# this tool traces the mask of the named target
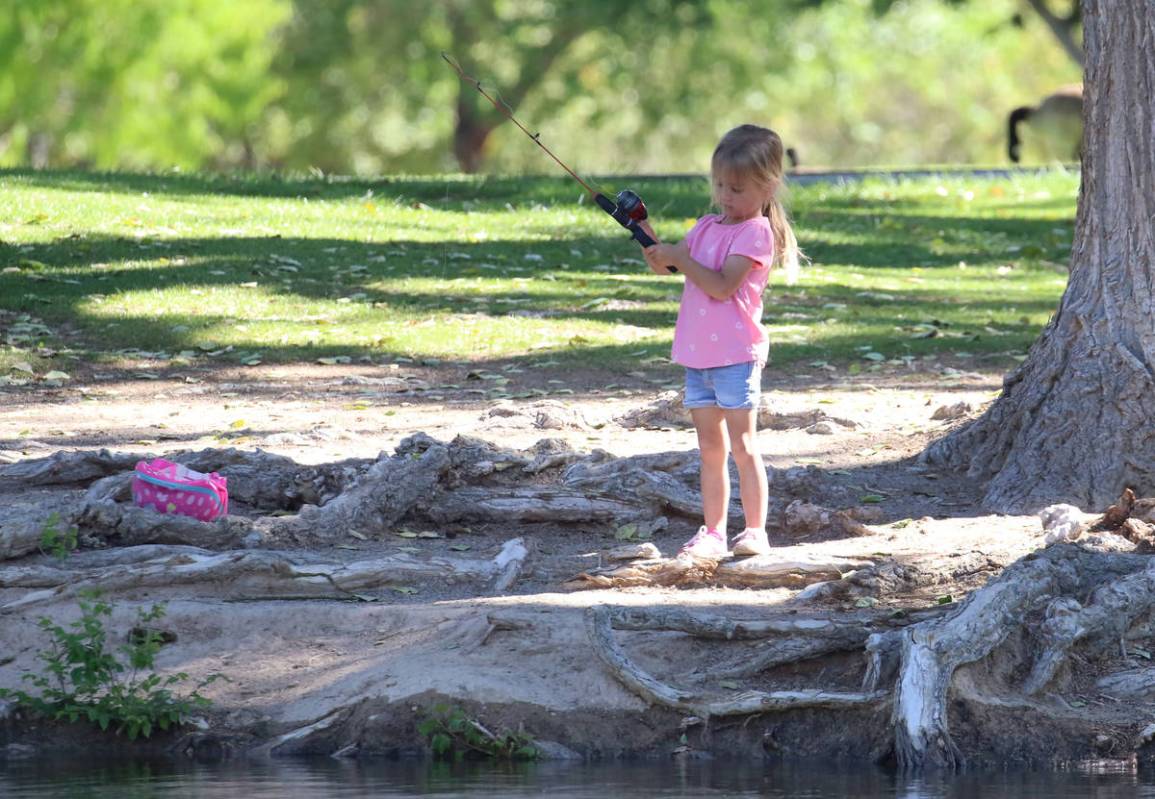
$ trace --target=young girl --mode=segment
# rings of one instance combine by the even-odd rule
[[[767,479],[756,436],[757,410],[761,393],[761,372],[768,355],[768,337],[761,325],[762,296],[772,264],[784,266],[791,283],[798,270],[799,250],[789,220],[777,196],[783,181],[783,144],[776,132],[753,125],[742,125],[726,133],[714,151],[711,167],[713,201],[722,213],[703,216],[679,244],[658,243],[643,250],[652,272],[669,276],[668,266],[675,266],[685,282],[675,329],[672,359],[686,368],[685,405],[690,410],[696,430],[701,458],[700,478],[704,524],[678,554],[717,558],[729,554],[725,533],[730,490],[728,455],[732,452],[738,470],[745,529],[733,542],[734,555],[755,555],[769,552],[765,528],[768,498]]]

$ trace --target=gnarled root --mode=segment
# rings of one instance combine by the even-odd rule
[[[637,629],[644,619],[638,611],[610,606],[596,606],[586,610],[587,633],[595,651],[618,681],[647,701],[705,717],[733,716],[810,707],[839,708],[874,704],[886,697],[885,692],[838,692],[814,690],[774,691],[745,691],[722,698],[710,698],[698,693],[677,689],[661,682],[632,663],[614,639],[613,628],[618,625],[628,629]],[[773,626],[751,622],[730,623],[682,613],[660,614],[650,620],[655,629],[688,629],[706,633],[712,637],[764,635],[771,634]]]

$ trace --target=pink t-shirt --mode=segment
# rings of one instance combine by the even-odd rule
[[[672,357],[676,363],[693,368],[708,368],[755,361],[764,366],[768,356],[769,340],[760,322],[763,310],[762,293],[767,283],[774,252],[773,234],[768,219],[762,215],[737,224],[721,224],[721,215],[708,215],[699,219],[686,238],[692,259],[718,272],[729,255],[742,255],[756,262],[732,297],[721,301],[712,298],[686,278],[675,328]]]

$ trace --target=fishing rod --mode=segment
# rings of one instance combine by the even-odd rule
[[[622,190],[612,199],[592,187],[550,150],[540,139],[540,133],[531,133],[514,115],[511,108],[499,97],[495,98],[486,91],[479,80],[466,74],[460,64],[445,52],[441,52],[442,57],[463,81],[469,83],[499,111],[532,140],[586,190],[593,201],[627,231],[643,247],[653,246],[656,242],[639,224],[648,218],[648,212],[644,203],[638,194],[628,189]],[[674,266],[666,266],[667,270],[672,273],[679,271]]]

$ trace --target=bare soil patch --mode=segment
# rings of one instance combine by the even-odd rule
[[[999,374],[899,372],[843,381],[770,372],[765,377],[767,412],[760,438],[771,477],[771,538],[777,560],[869,563],[870,567],[818,590],[798,584],[743,589],[709,581],[574,590],[574,577],[608,565],[606,552],[626,542],[619,523],[488,518],[439,524],[406,516],[384,531],[316,540],[280,540],[237,552],[261,553],[263,546],[340,565],[390,558],[427,565],[439,559],[489,563],[510,539],[521,538],[529,554],[510,585],[496,592],[491,581],[434,578],[329,596],[270,596],[269,584],[126,584],[116,589],[117,619],[126,623],[136,607],[167,600],[166,626],[178,639],[163,649],[159,665],[199,676],[219,672],[229,678],[209,687],[215,708],[205,730],[179,744],[189,752],[373,754],[421,747],[415,725],[434,700],[461,706],[492,729],[525,726],[553,755],[604,756],[742,747],[769,755],[836,755],[885,758],[893,746],[893,728],[878,704],[835,711],[806,707],[714,722],[652,704],[625,686],[592,651],[587,610],[605,605],[643,610],[676,609],[749,620],[810,613],[880,631],[917,613],[947,611],[1010,564],[1043,545],[1038,518],[989,515],[977,507],[978,487],[959,474],[934,473],[916,462],[925,444],[982,407],[999,390]],[[418,432],[445,444],[465,437],[523,454],[546,438],[584,457],[599,450],[618,459],[666,453],[694,459],[695,439],[662,392],[677,377],[668,369],[623,376],[597,371],[514,370],[445,363],[418,365],[273,366],[140,378],[135,368],[86,374],[59,388],[13,389],[0,397],[0,459],[16,465],[72,449],[154,455],[211,448],[260,449],[309,466],[389,455]],[[669,684],[687,683],[714,696],[780,690],[860,691],[868,666],[860,652],[836,651],[742,675],[741,665],[765,656],[766,641],[708,641],[673,630],[640,630],[627,635],[631,661]],[[13,609],[38,589],[13,581],[0,583],[0,626],[6,646],[0,687],[16,687],[44,642],[36,617],[72,618],[76,607],[63,594]],[[66,510],[80,501],[89,485],[31,485],[0,474],[0,500],[10,521],[36,508]],[[1077,712],[1065,722],[1079,737],[1062,752],[1024,746],[1015,757],[1128,755],[1134,742],[1120,730],[1142,714],[1102,705],[1117,717],[1106,742],[1093,742]],[[989,717],[957,719],[954,738],[979,760],[1000,751],[990,736],[1018,723],[1025,711],[985,704]],[[665,555],[672,555],[700,522],[690,513],[668,513],[648,538]],[[858,531],[811,514],[805,506],[846,514]],[[52,559],[32,552],[9,566],[52,567]],[[18,723],[6,740],[46,745]],[[100,570],[100,552],[80,552],[76,562]],[[256,518],[261,512],[238,501],[237,516]],[[493,397],[491,375],[501,375],[500,392],[521,397]]]

